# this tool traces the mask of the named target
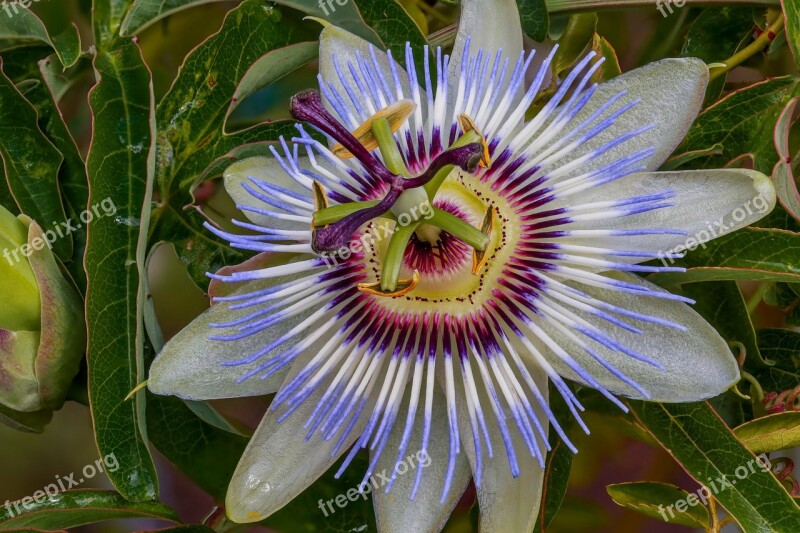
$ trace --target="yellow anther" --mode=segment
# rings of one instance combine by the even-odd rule
[[[358,290],[371,294],[384,297],[394,297],[401,296],[410,292],[417,286],[420,280],[420,274],[416,269],[413,273],[412,278],[403,280],[398,280],[396,290],[385,292],[382,290],[380,281],[372,283],[362,283],[358,284]]]
[[[472,275],[478,275],[485,265],[488,259],[488,254],[489,246],[483,250],[479,251],[473,248],[473,256]],[[486,212],[480,228],[481,232],[490,237],[494,224],[494,209],[490,206]]]
[[[373,122],[381,118],[386,119],[390,126],[393,133],[399,130],[413,113],[416,109],[416,105],[412,100],[404,99],[390,105],[374,114],[352,132],[356,138],[368,151],[372,151],[378,147],[378,142],[373,132],[372,127]],[[339,143],[332,148],[333,154],[340,158],[345,159],[355,157],[352,153]]]
[[[328,199],[325,193],[323,186],[316,181],[314,181],[312,186],[315,208],[315,212],[329,207]]]
[[[491,163],[491,157],[489,151],[488,145],[484,136],[475,123],[467,114],[461,114],[458,119],[462,130],[464,133],[473,132],[477,133],[481,138],[481,142],[483,149],[483,153],[481,157],[480,165],[484,168],[488,168]]]
[[[325,193],[324,187],[315,180],[312,185],[312,192],[314,200],[315,210],[314,212],[316,213],[322,209],[327,209],[329,206],[328,199]],[[312,216],[311,227],[311,231],[314,232],[317,227],[315,224],[314,219]]]

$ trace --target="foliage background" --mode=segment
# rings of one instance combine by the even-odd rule
[[[37,153],[41,146],[0,150],[4,159],[16,160],[35,154],[36,164],[51,168],[51,193],[39,208],[45,211],[62,197],[68,213],[78,212],[87,177],[98,199],[111,194],[132,217],[140,216],[153,186],[152,216],[127,233],[100,224],[87,252],[89,343],[88,364],[97,369],[93,375],[114,376],[111,392],[88,380],[85,366],[75,382],[68,402],[47,427],[27,420],[31,434],[0,426],[0,503],[30,495],[60,475],[78,471],[104,453],[114,452],[123,467],[110,480],[100,475],[79,488],[116,490],[124,496],[108,503],[110,509],[142,516],[133,520],[77,526],[105,518],[93,512],[42,511],[29,527],[109,532],[178,527],[146,517],[155,513],[187,524],[203,522],[223,490],[247,438],[267,406],[264,398],[188,406],[181,401],[138,394],[136,402],[119,400],[140,381],[159,339],[152,328],[145,343],[142,314],[156,318],[167,339],[208,306],[204,273],[245,258],[201,230],[203,215],[221,222],[235,212],[216,179],[242,144],[275,139],[285,128],[289,95],[316,84],[314,55],[295,57],[291,75],[263,83],[228,115],[229,105],[249,66],[265,53],[290,43],[315,41],[319,25],[301,19],[317,2],[286,1],[298,10],[260,0],[208,2],[174,0],[161,4],[185,8],[148,25],[131,17],[131,10],[156,4],[148,1],[95,0],[93,25],[90,0],[39,0],[31,8],[54,38],[50,43],[34,32],[0,10],[0,49],[4,75],[0,87],[3,107],[28,102],[40,112],[37,125],[0,112],[0,147],[11,146],[4,135],[44,135],[60,154]],[[688,274],[656,280],[672,288],[691,280],[682,290],[698,301],[697,308],[744,357],[743,368],[763,390],[746,382],[739,387],[752,401],[729,393],[708,403],[686,406],[633,406],[633,416],[612,411],[584,390],[592,436],[576,434],[577,457],[558,449],[552,457],[543,518],[548,531],[678,531],[687,529],[639,512],[650,503],[674,504],[674,497],[659,501],[653,486],[645,486],[619,505],[609,496],[608,485],[643,480],[673,484],[691,492],[713,472],[731,472],[751,455],[728,429],[774,412],[784,411],[750,432],[749,449],[791,459],[800,440],[796,394],[770,397],[800,386],[800,284],[800,203],[792,173],[797,146],[791,106],[799,92],[796,57],[800,44],[800,6],[792,0],[783,3],[788,33],[778,28],[774,40],[760,37],[784,17],[776,0],[687,3],[664,17],[653,2],[622,0],[551,0],[529,0],[519,0],[527,33],[550,46],[555,39],[562,45],[556,75],[592,46],[610,59],[604,78],[615,76],[614,51],[623,72],[659,58],[692,55],[715,64],[733,58],[743,64],[712,82],[706,98],[709,109],[702,115],[668,166],[686,168],[750,165],[775,177],[783,205],[756,229],[746,229],[687,256]],[[394,48],[412,41],[451,44],[458,2],[351,0],[331,17]],[[719,499],[746,530],[800,531],[800,511],[781,487],[794,488],[792,479],[766,474],[750,478],[747,486]],[[354,504],[325,520],[315,504],[353,486],[352,479],[335,482],[328,476],[264,526],[279,531],[341,531],[372,527],[371,508]],[[59,58],[72,61],[58,106],[76,145],[65,140],[51,93],[43,92],[37,61],[46,58],[60,70]],[[122,250],[113,261],[139,260],[122,283],[100,277],[102,259],[114,249]],[[446,528],[451,533],[474,530],[473,494],[467,494]],[[81,237],[72,256],[62,258],[79,287],[85,290]],[[136,112],[99,111],[121,91]],[[95,163],[120,148],[139,155],[105,168]],[[165,506],[144,511],[131,501],[151,501],[157,493]],[[87,96],[97,82],[91,67],[92,56],[105,84],[93,90],[91,107]],[[2,184],[0,203],[13,210],[18,207]],[[145,253],[150,258],[148,284],[141,283]],[[0,529],[19,529],[19,523],[5,521],[0,507]],[[202,109],[184,121],[184,110],[199,102]],[[113,313],[95,313],[93,306],[115,305]],[[6,180],[13,193],[21,182],[11,173]],[[150,464],[144,431],[145,424],[155,460]],[[93,491],[88,496],[105,502],[110,493]],[[118,337],[103,337],[106,328],[124,332]],[[125,24],[137,38],[118,35]],[[115,138],[125,120],[127,139]],[[149,113],[155,113],[155,130],[146,123]],[[139,154],[136,145],[155,147]],[[147,94],[150,72],[154,94]],[[82,42],[75,43],[73,22]]]

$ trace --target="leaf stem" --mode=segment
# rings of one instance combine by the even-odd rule
[[[785,23],[785,18],[781,15],[773,22],[752,43],[723,62],[725,66],[712,69],[709,81],[713,81],[741,64],[748,59],[764,49],[775,39],[776,35],[782,31]]]

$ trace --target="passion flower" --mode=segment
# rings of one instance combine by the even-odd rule
[[[198,399],[277,393],[243,457],[228,490],[227,513],[237,523],[261,520],[289,502],[343,455],[340,474],[362,448],[371,454],[365,480],[422,449],[431,457],[429,467],[395,478],[373,496],[381,531],[438,531],[472,478],[477,488],[482,531],[530,531],[540,502],[549,427],[575,450],[547,403],[548,382],[552,382],[580,424],[583,407],[566,380],[596,389],[624,411],[620,396],[666,402],[691,402],[718,395],[739,380],[738,368],[723,339],[688,305],[692,301],[642,280],[637,274],[679,270],[669,264],[710,223],[721,219],[730,232],[763,216],[776,202],[771,180],[758,172],[739,169],[655,172],[682,139],[700,108],[708,78],[708,67],[698,59],[668,59],[630,72],[599,86],[591,81],[600,64],[590,52],[556,87],[553,97],[529,120],[525,115],[546,84],[552,53],[531,73],[534,54],[522,52],[520,24],[514,1],[465,1],[453,55],[423,50],[424,64],[417,65],[409,45],[403,65],[354,36],[329,25],[321,34],[319,92],[303,92],[291,101],[298,135],[271,148],[272,155],[234,163],[225,174],[226,187],[249,220],[233,222],[248,232],[240,235],[207,226],[236,247],[264,254],[242,266],[212,275],[216,294],[224,283],[235,283],[207,313],[169,343],[152,367],[149,384],[154,392]],[[739,217],[731,213],[756,198],[767,208]],[[208,341],[197,341],[209,325],[220,330]]]

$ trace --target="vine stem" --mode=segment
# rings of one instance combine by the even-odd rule
[[[752,316],[757,308],[761,303],[765,295],[772,286],[768,283],[761,283],[756,289],[752,295],[748,300],[746,304],[747,313]]]
[[[785,20],[782,13],[774,22],[749,45],[723,62],[726,66],[713,69],[710,76],[710,82],[725,74],[768,46],[776,37],[779,32],[783,30]]]

